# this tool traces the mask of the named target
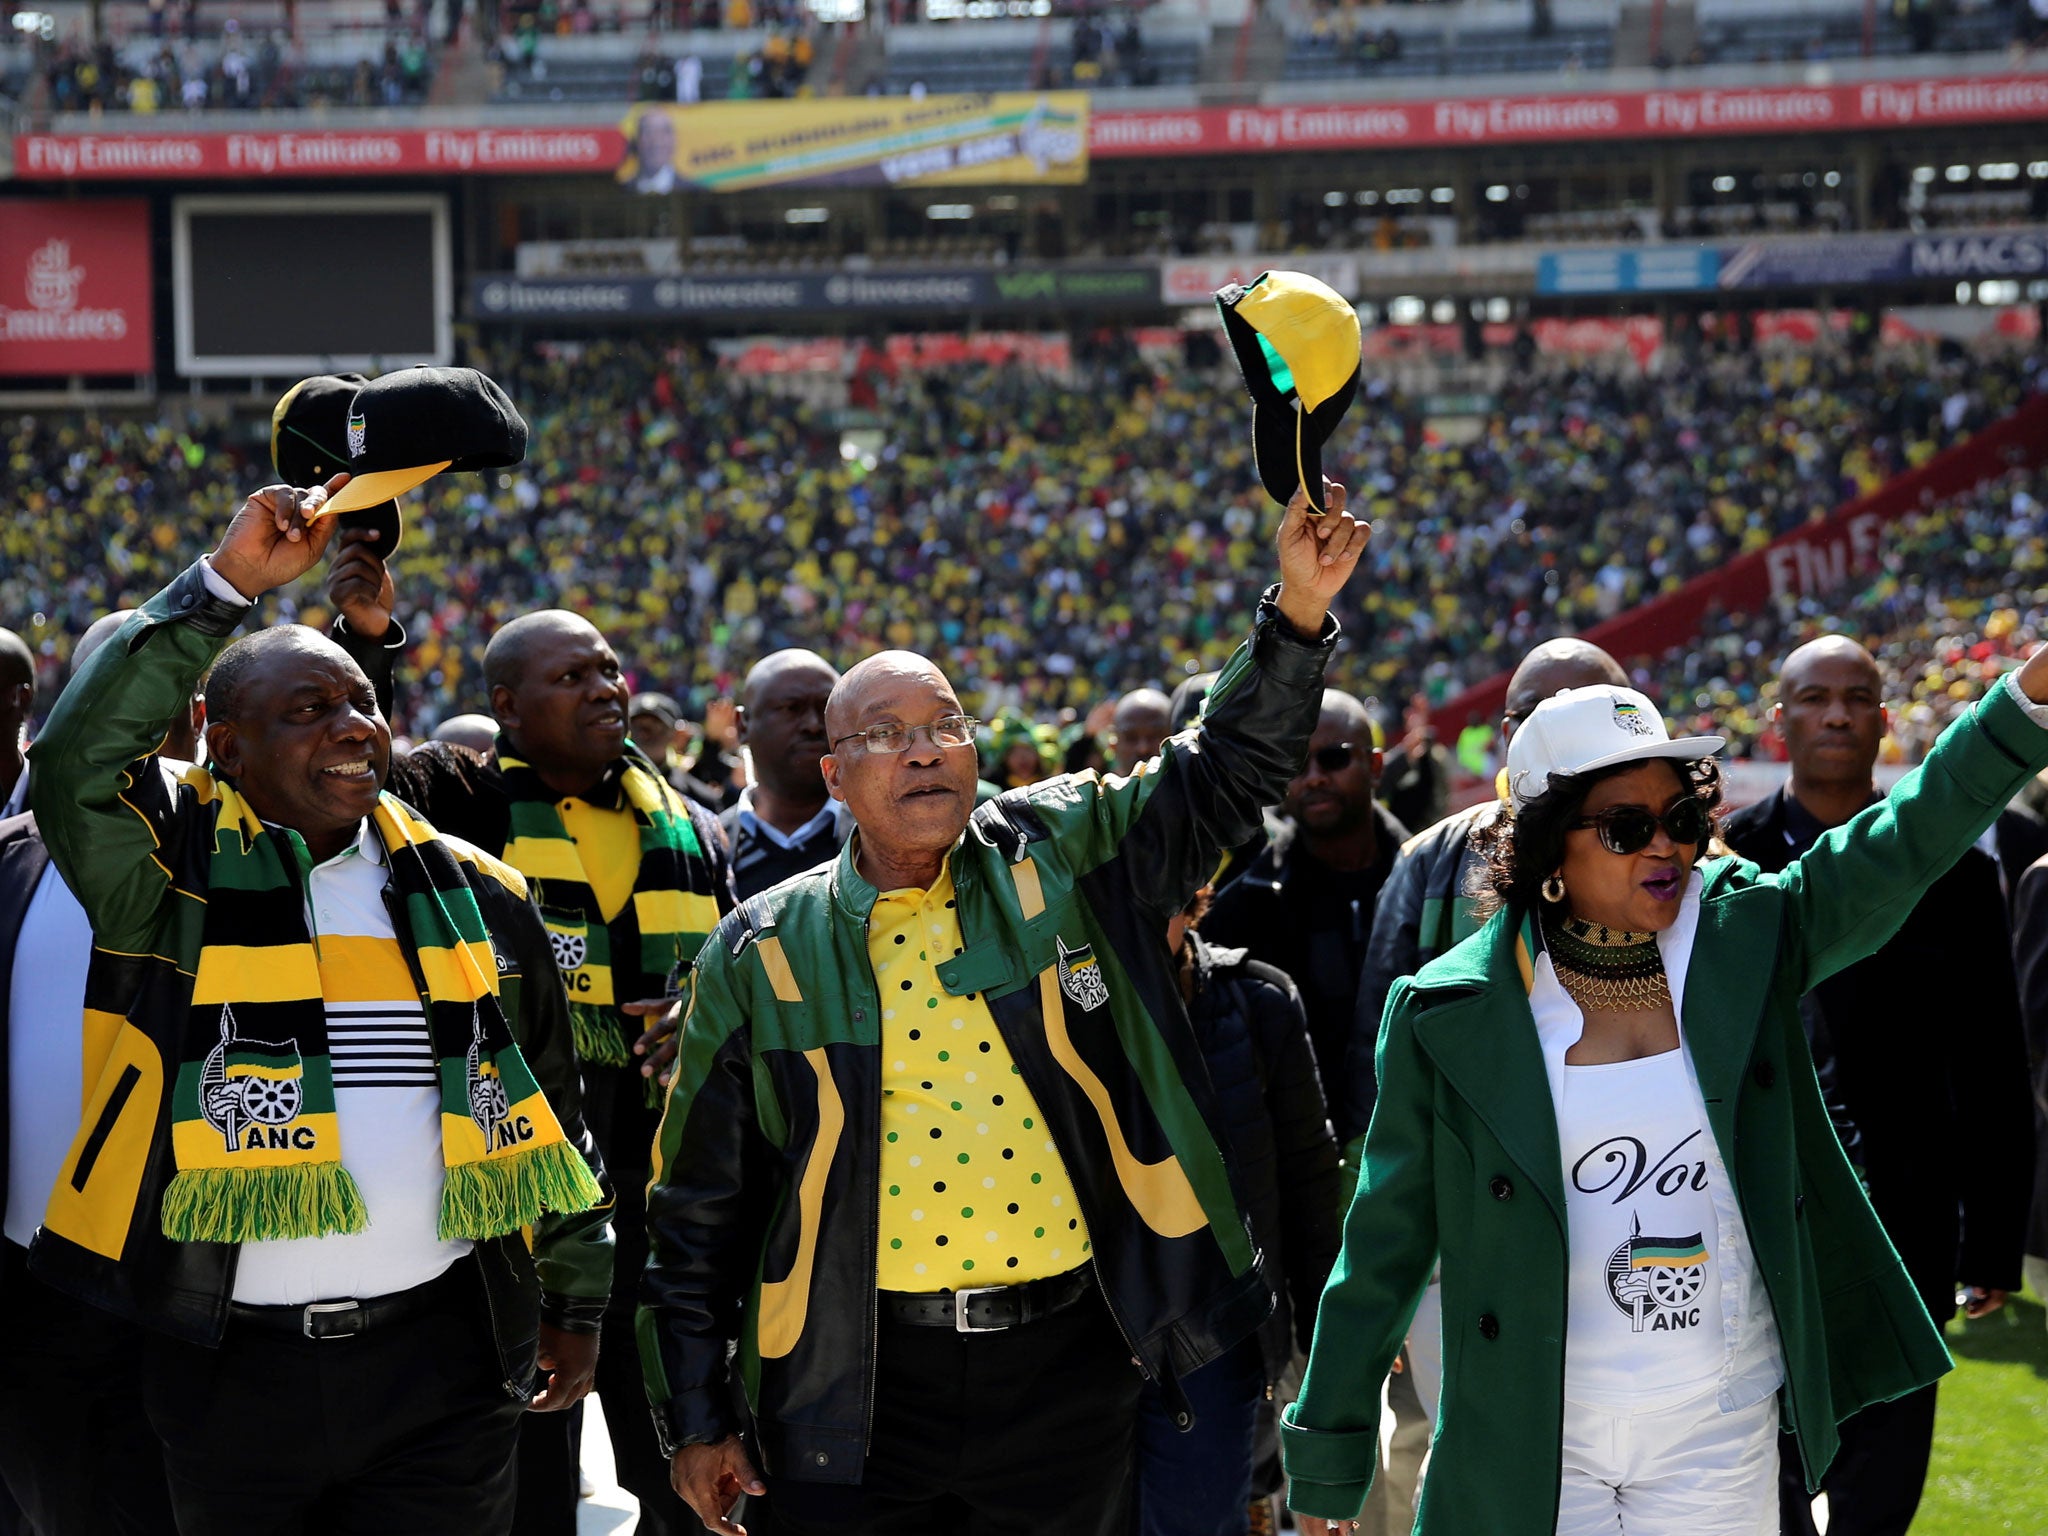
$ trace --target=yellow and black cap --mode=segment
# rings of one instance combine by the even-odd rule
[[[321,485],[338,472],[348,469],[346,421],[351,400],[368,380],[360,374],[318,375],[296,383],[278,402],[272,414],[270,445],[274,472],[294,488]],[[343,514],[341,526],[373,528],[381,534],[377,547],[378,556],[387,559],[397,547],[402,531],[402,510],[396,500],[387,500]]]
[[[471,368],[418,367],[394,371],[359,387],[349,403],[344,427],[351,479],[325,509],[339,514],[373,506],[413,489],[444,470],[470,471],[510,467],[524,460],[528,426],[497,383]]]
[[[1217,306],[1254,405],[1254,454],[1262,483],[1274,500],[1285,506],[1298,487],[1306,488],[1311,510],[1323,513],[1321,447],[1334,432],[1355,396],[1360,374],[1360,328],[1355,310],[1345,299],[1319,280],[1299,272],[1267,271],[1245,285],[1230,284],[1215,292]]]

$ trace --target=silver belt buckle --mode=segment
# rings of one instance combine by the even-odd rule
[[[302,1310],[302,1334],[309,1339],[318,1340],[323,1335],[315,1334],[313,1326],[315,1314],[331,1314],[359,1311],[361,1306],[359,1300],[345,1300],[308,1304]]]
[[[970,1297],[994,1293],[1009,1289],[1006,1285],[956,1290],[953,1295],[954,1327],[958,1334],[978,1334],[1005,1331],[1009,1325],[1000,1325],[983,1327],[972,1325],[967,1319],[967,1304]]]

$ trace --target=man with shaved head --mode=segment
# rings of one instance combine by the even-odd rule
[[[742,687],[738,717],[740,740],[752,763],[752,781],[720,819],[731,846],[735,894],[742,900],[835,858],[852,830],[853,817],[843,801],[830,797],[820,763],[828,750],[825,711],[840,675],[824,658],[809,650],[783,649],[764,657],[749,670]]]
[[[306,492],[275,485],[244,502],[218,547],[105,637],[70,684],[32,752],[49,852],[92,925],[82,1000],[69,998],[70,1065],[54,1058],[28,1069],[41,1097],[85,1108],[55,1166],[34,1157],[42,1203],[28,1264],[49,1285],[153,1330],[146,1350],[104,1329],[138,1372],[177,1530],[187,1536],[321,1524],[498,1535],[512,1512],[511,1460],[525,1408],[563,1410],[588,1391],[611,1268],[608,1195],[599,1180],[548,934],[520,875],[384,794],[391,737],[369,679],[340,647],[311,629],[283,625],[228,642],[257,599],[307,572],[333,535],[320,508],[342,477]],[[49,1456],[75,1497],[120,1498],[139,1465],[86,1467],[92,1447],[123,1456],[119,1422],[94,1419]],[[4,1403],[49,1415],[56,1382],[74,1397],[110,1378],[42,1367],[52,1313],[9,1293],[35,1322]],[[168,761],[166,751],[191,752],[192,691],[205,676],[205,766]],[[104,1516],[82,1523],[36,1511],[36,1527],[54,1532],[164,1529]],[[61,967],[82,940],[52,935],[37,968]],[[0,1428],[9,1459],[23,1443],[12,1421]],[[19,1237],[11,1157],[8,1238]]]
[[[517,616],[494,632],[486,647],[482,667],[498,735],[483,759],[440,742],[427,742],[393,766],[393,792],[519,870],[532,883],[566,986],[591,1127],[620,1194],[613,1217],[618,1267],[596,1372],[620,1483],[641,1501],[640,1536],[669,1536],[693,1527],[672,1489],[641,1398],[633,1328],[635,1280],[644,1262],[644,1191],[663,1075],[674,1053],[679,996],[703,939],[732,903],[724,839],[711,812],[680,795],[629,734],[629,691],[618,656],[593,624],[566,609]],[[534,1419],[522,1430],[516,1536],[573,1536],[577,1509],[579,1423]],[[335,632],[373,679],[388,677],[399,650],[388,639],[396,595],[386,570],[354,544],[330,577],[330,593],[343,616]]]
[[[497,729],[496,723],[490,716],[478,713],[463,713],[448,718],[440,722],[430,734],[430,740],[460,746],[487,756],[494,748]]]
[[[1279,532],[1281,581],[1259,606],[1252,637],[1220,675],[1200,725],[1163,743],[1134,776],[1067,775],[1002,793],[977,809],[976,727],[941,668],[922,656],[891,650],[850,668],[826,702],[824,781],[856,826],[837,860],[743,902],[703,951],[657,1151],[641,1331],[650,1402],[673,1453],[674,1485],[711,1530],[733,1536],[739,1494],[763,1495],[746,1528],[776,1536],[894,1531],[1121,1533],[1141,1370],[1186,1420],[1179,1380],[1249,1335],[1271,1306],[1214,1130],[1220,1122],[1163,934],[1168,923],[1302,768],[1336,631],[1327,606],[1354,568],[1367,534],[1331,486],[1329,514],[1311,518],[1299,493]],[[735,1385],[752,1407],[752,1439],[742,1443]]]
[[[1113,772],[1126,775],[1134,772],[1138,765],[1157,755],[1161,745],[1171,730],[1172,700],[1156,688],[1145,687],[1128,692],[1118,701],[1112,716],[1112,732],[1114,739]]]
[[[173,1524],[157,1440],[142,1412],[141,1330],[47,1284],[28,1269],[28,1253],[78,1128],[85,1093],[82,1027],[93,947],[90,919],[48,854],[33,811],[0,820],[0,1056],[6,1089],[5,1135],[0,1141],[0,1296],[37,1323],[13,1342],[17,1367],[0,1381],[0,1482],[29,1519],[29,1529],[55,1536],[104,1531],[170,1534]],[[194,697],[167,728],[158,756],[183,763],[195,757],[203,708]],[[124,611],[101,617],[78,641],[70,657],[74,676],[130,615]]]
[[[1937,1325],[1954,1314],[1958,1284],[1968,1289],[1970,1317],[1994,1311],[2019,1286],[2034,1142],[2028,1068],[2005,908],[1996,862],[1974,848],[1932,886],[1891,940],[1873,955],[1833,975],[1805,998],[1801,1012],[1819,1059],[1832,1052],[1837,1092],[1859,1135],[1860,1159],[1871,1202]],[[1887,724],[1882,676],[1870,652],[1847,636],[1830,634],[1798,647],[1779,668],[1773,717],[1789,752],[1790,780],[1770,796],[1727,817],[1723,836],[1736,853],[1775,873],[1880,798],[1873,772]],[[1830,1536],[1904,1536],[1920,1500],[1934,1428],[1936,1388],[1863,1410],[1841,1425],[1841,1451],[1825,1476]],[[1789,1536],[1812,1536],[1815,1528],[1795,1448],[1784,1456],[1782,1520]],[[1939,1020],[1958,1020],[1960,1033],[1937,1049],[1926,1032]]]

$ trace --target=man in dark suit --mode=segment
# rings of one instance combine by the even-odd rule
[[[2034,1145],[2026,1061],[2005,909],[1996,862],[1974,849],[1930,889],[1888,945],[1814,989],[1803,1002],[1808,1032],[1833,1048],[1840,1096],[1862,1136],[1862,1162],[1872,1203],[1937,1324],[1953,1315],[1958,1281],[1968,1286],[1970,1317],[1994,1311],[2017,1286]],[[1878,666],[1863,646],[1831,635],[1794,650],[1781,667],[1774,717],[1788,747],[1792,775],[1785,788],[1728,818],[1723,837],[1737,853],[1775,872],[1879,798],[1872,773],[1887,721]],[[1822,1485],[1829,1497],[1829,1536],[1904,1536],[1919,1502],[1933,1434],[1936,1390],[1932,1387],[1862,1411],[1842,1425],[1842,1450]],[[1783,1529],[1798,1536],[1815,1532],[1794,1454],[1786,1463]]]
[[[6,1104],[5,1136],[0,1136],[0,1195],[4,1195],[4,1242],[0,1242],[0,1291],[10,1314],[31,1324],[13,1332],[9,1369],[0,1380],[0,1479],[38,1536],[167,1536],[173,1529],[159,1445],[142,1412],[139,1330],[45,1285],[27,1270],[27,1248],[77,1129],[82,1094],[83,1003],[92,932],[84,912],[49,858],[32,812],[0,820],[0,1101]],[[188,761],[196,755],[202,709],[195,701],[190,717],[167,736],[161,755]],[[128,616],[123,611],[92,625],[73,653],[74,671]]]

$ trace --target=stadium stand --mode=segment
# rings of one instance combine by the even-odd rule
[[[1638,681],[1678,720],[1706,723],[1728,735],[1734,757],[1774,756],[1778,746],[1769,729],[1770,686],[1779,662],[1792,648],[1823,633],[1844,633],[1866,645],[1879,658],[1892,717],[1889,760],[1916,762],[1955,715],[2048,630],[2048,473],[2021,470],[1909,517],[1893,529],[1878,574],[1756,614],[1731,615],[1694,641],[1638,673]]]
[[[503,380],[534,426],[527,464],[492,480],[443,476],[409,505],[402,615],[416,643],[407,715],[414,728],[477,705],[477,656],[492,627],[522,610],[560,604],[584,610],[612,636],[643,682],[702,699],[728,689],[755,656],[787,643],[848,655],[890,643],[942,657],[971,697],[1047,714],[1220,663],[1263,576],[1273,510],[1252,487],[1247,428],[1232,379],[1149,362],[1114,337],[1092,346],[1069,378],[993,364],[919,374],[871,368],[874,419],[890,426],[874,461],[846,456],[836,413],[769,394],[677,344],[601,341],[476,359]],[[1829,510],[2000,417],[2041,383],[2040,357],[1914,346],[1859,359],[1831,351],[1679,355],[1661,377],[1547,362],[1510,379],[1471,442],[1436,440],[1417,402],[1373,379],[1327,458],[1380,528],[1347,611],[1343,682],[1379,698],[1444,697],[1504,667],[1545,634],[1585,628]],[[172,405],[153,417],[23,416],[4,427],[8,503],[26,511],[0,533],[0,611],[18,617],[57,683],[72,639],[101,612],[146,594],[194,555],[233,498],[267,478],[260,422],[202,422]],[[1807,613],[1759,617],[1731,671],[1677,679],[1695,694],[1742,696]],[[1925,602],[1928,581],[1971,578],[1970,555],[1928,532],[1873,625]],[[284,615],[324,619],[317,582],[286,596]]]

